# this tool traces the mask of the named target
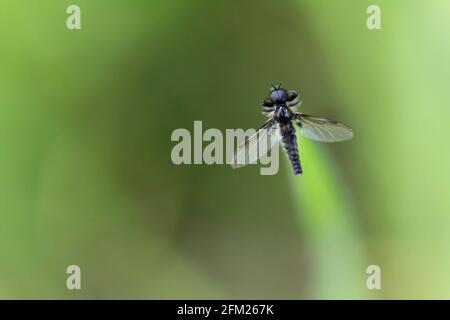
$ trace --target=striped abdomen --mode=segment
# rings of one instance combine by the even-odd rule
[[[280,131],[282,138],[283,143],[289,159],[293,168],[294,173],[297,175],[302,173],[301,163],[300,162],[296,137],[295,129],[290,121],[280,125]]]

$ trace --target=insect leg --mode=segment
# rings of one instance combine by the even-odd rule
[[[275,108],[273,107],[267,107],[263,106],[262,109],[263,112],[270,112],[274,111]]]

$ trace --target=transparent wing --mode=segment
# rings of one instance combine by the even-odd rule
[[[353,136],[353,132],[351,128],[344,124],[340,122],[330,119],[307,115],[305,114],[296,113],[294,116],[297,122],[301,126],[300,132],[302,135],[313,140],[323,142],[336,142],[350,140]]]
[[[266,155],[275,144],[280,141],[281,137],[279,133],[279,126],[275,119],[270,119],[265,123],[251,136],[238,146],[233,154],[230,164],[234,169],[242,167],[246,165],[256,163],[258,159]]]

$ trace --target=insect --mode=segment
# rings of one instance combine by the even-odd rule
[[[255,133],[238,146],[234,154],[232,164],[232,168],[238,168],[250,163],[255,163],[259,157],[270,150],[275,144],[281,140],[291,164],[295,175],[303,173],[299,155],[296,133],[295,124],[299,125],[299,130],[302,135],[313,140],[323,142],[338,142],[352,139],[353,135],[352,129],[343,123],[330,119],[304,114],[296,111],[301,104],[299,94],[295,91],[291,91],[285,90],[280,84],[276,86],[272,85],[270,94],[262,103],[262,108],[263,114],[269,118]],[[258,153],[258,148],[262,149]]]

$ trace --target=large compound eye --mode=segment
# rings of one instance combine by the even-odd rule
[[[279,95],[278,90],[273,90],[275,91],[272,91],[270,95],[270,99],[273,101],[278,101],[279,99]]]
[[[267,98],[262,102],[262,106],[267,107],[273,107],[274,103],[274,102],[271,98]]]
[[[280,103],[279,102],[283,103],[287,101],[288,97],[286,90],[282,89],[278,89],[278,90],[271,92],[270,98],[276,103]]]
[[[299,96],[297,92],[295,91],[288,91],[288,101],[290,102],[294,100]]]

